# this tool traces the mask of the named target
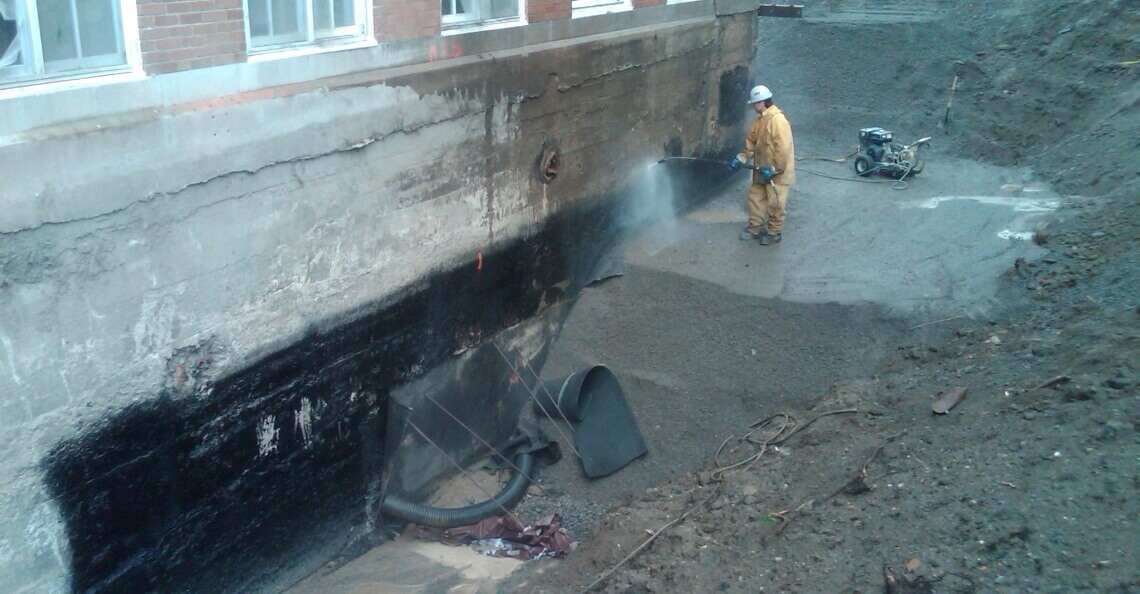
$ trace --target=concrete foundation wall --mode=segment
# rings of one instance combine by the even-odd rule
[[[600,200],[629,179],[631,171],[664,156],[667,146],[684,154],[719,154],[734,149],[747,121],[720,113],[726,105],[746,110],[743,96],[721,99],[722,89],[739,89],[751,59],[755,20],[747,14],[693,19],[395,69],[373,70],[175,104],[156,114],[137,111],[10,133],[0,145],[4,185],[0,222],[0,591],[66,591],[76,585],[68,528],[43,476],[59,443],[105,429],[123,411],[163,395],[196,414],[195,398],[207,403],[215,383],[300,340],[311,328],[384,301],[440,273],[470,265],[531,233],[555,213]],[[206,442],[236,435],[263,436],[265,427],[218,426],[219,434],[197,433]],[[538,172],[544,156],[557,153],[558,177],[546,185]],[[83,505],[102,506],[95,491]]]

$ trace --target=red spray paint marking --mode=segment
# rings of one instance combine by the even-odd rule
[[[428,55],[429,61],[435,61],[445,59],[455,59],[463,56],[463,50],[461,44],[455,39],[447,41],[440,40],[433,43],[429,46]]]

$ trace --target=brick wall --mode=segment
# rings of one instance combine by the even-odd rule
[[[420,37],[440,35],[440,0],[373,0],[375,37],[381,43]]]
[[[245,61],[246,56],[243,0],[138,0],[139,29],[143,65],[147,74],[160,74]]]
[[[242,0],[137,0],[141,47],[144,69],[149,74],[160,74],[240,62],[246,60],[244,9]],[[440,8],[438,0],[373,0],[375,36],[380,43],[440,35]],[[572,0],[529,0],[526,4],[528,22],[537,22],[571,18]],[[665,4],[666,0],[632,0],[635,8]]]
[[[560,19],[567,19],[571,17],[572,7],[571,0],[529,0],[527,3],[527,17],[529,22],[536,22]]]

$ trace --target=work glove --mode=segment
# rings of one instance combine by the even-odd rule
[[[762,167],[758,170],[764,181],[771,181],[776,174],[776,172],[770,167]]]
[[[731,160],[728,164],[729,169],[734,171],[739,169],[744,163],[744,162],[738,155]]]

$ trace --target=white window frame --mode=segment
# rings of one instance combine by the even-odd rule
[[[116,53],[101,56],[83,57],[45,62],[37,0],[11,0],[10,5],[14,6],[15,16],[17,24],[16,42],[20,47],[19,53],[22,64],[0,67],[0,88],[5,88],[102,76],[137,70],[140,63],[137,18],[137,6],[134,0],[114,0],[110,2],[113,12],[111,19],[117,26],[115,33]],[[87,0],[68,0],[71,11],[75,40],[77,51],[82,52],[82,40],[77,3]],[[20,22],[26,23],[23,29],[18,28]]]
[[[315,29],[314,2],[326,2],[330,4],[330,14],[333,14],[332,7],[333,0],[243,0],[245,19],[246,45],[251,56],[313,46],[356,44],[362,40],[369,41],[372,35],[372,18],[371,3],[367,0],[352,0],[356,22],[350,25],[319,31]],[[272,35],[268,36],[269,42],[256,45],[249,16],[251,4],[263,4],[267,7],[270,26],[272,26],[272,3],[299,1],[303,3],[301,30],[302,39],[290,39],[290,36],[282,35],[275,40]]]
[[[700,1],[698,0],[666,0],[666,4],[675,4],[691,2]]]
[[[631,0],[572,0],[572,18],[578,18],[594,16],[612,13],[628,11],[633,9]]]
[[[486,0],[461,0],[467,4],[475,6],[480,9],[460,14],[443,15],[441,7],[441,35],[498,29],[513,27],[527,24],[526,13],[526,0],[517,0],[517,15],[513,16],[484,19],[480,18],[478,13],[482,11]],[[444,1],[450,1],[453,7],[458,0],[440,0]]]

